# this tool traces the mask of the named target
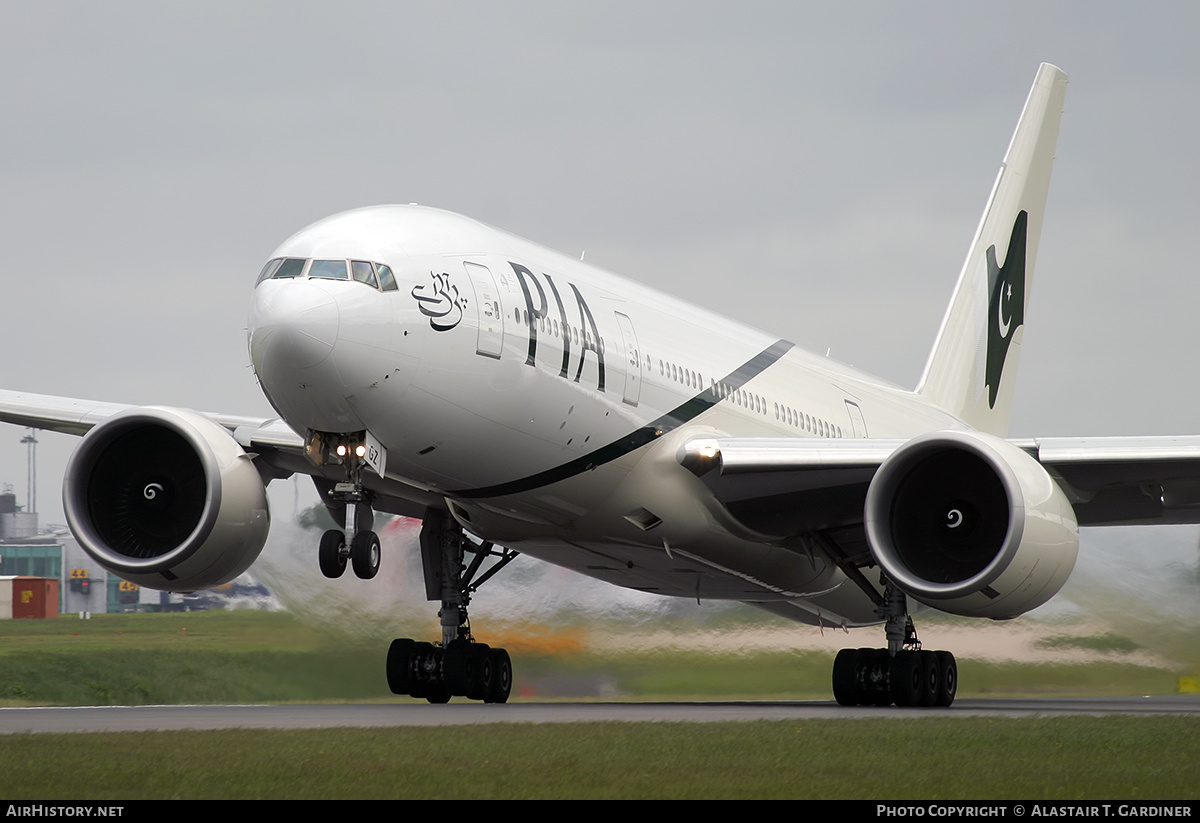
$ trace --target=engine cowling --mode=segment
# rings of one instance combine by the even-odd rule
[[[915,438],[894,452],[878,469],[868,490],[865,509],[866,531],[874,558],[895,584],[919,601],[940,610],[962,615],[1002,619],[1014,617],[1045,603],[1059,591],[1072,570],[1077,554],[1079,533],[1073,509],[1060,488],[1034,458],[1001,438],[973,431],[943,431]]]
[[[264,484],[251,459],[223,427],[192,411],[159,407],[138,407],[119,413],[89,431],[68,462],[64,484],[64,508],[70,527],[83,548],[105,569],[140,586],[183,593],[216,586],[233,579],[251,566],[265,544],[270,520]]]

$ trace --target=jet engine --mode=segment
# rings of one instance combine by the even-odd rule
[[[1065,495],[1036,459],[1001,438],[973,431],[942,431],[918,437],[899,448],[880,466],[869,487],[865,507],[865,525],[873,557],[892,581],[908,595],[939,610],[972,617],[1012,618],[1045,603],[1061,589],[1074,565],[1078,547],[1077,520]]]
[[[270,521],[264,483],[249,456],[223,427],[192,411],[159,407],[138,407],[121,412],[92,429],[83,439],[69,461],[64,482],[64,509],[72,530],[83,548],[105,569],[129,581],[154,589],[185,592],[212,587],[236,578],[252,564],[265,544]]]

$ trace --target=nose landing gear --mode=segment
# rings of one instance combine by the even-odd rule
[[[362,490],[338,491],[338,487],[352,484],[338,484],[331,496],[345,502],[346,518],[351,537],[348,543],[345,532],[336,529],[328,530],[323,534],[319,545],[318,558],[320,570],[327,578],[339,578],[349,562],[357,576],[362,579],[373,579],[380,568],[381,554],[379,537],[372,529],[374,517],[371,507],[365,500],[366,493]]]
[[[319,567],[324,576],[336,579],[343,574],[348,562],[360,579],[373,579],[379,571],[381,558],[380,541],[373,529],[374,515],[370,502],[371,493],[363,487],[362,473],[367,464],[366,434],[338,435],[310,432],[306,445],[307,454],[317,465],[340,464],[345,468],[346,480],[330,487],[317,483],[322,499],[335,517],[341,513],[347,533],[337,529],[328,530],[322,535],[318,552]]]

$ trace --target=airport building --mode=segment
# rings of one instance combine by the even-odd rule
[[[49,578],[58,581],[58,613],[102,613],[126,611],[140,608],[141,592],[138,587],[108,574],[91,560],[66,529],[47,532],[39,531],[38,514],[21,510],[12,491],[0,491],[0,576],[23,576]],[[155,604],[158,600],[158,592],[147,592]]]
[[[0,493],[0,578],[44,578],[57,581],[57,614],[83,614],[199,610],[215,608],[245,608],[276,609],[281,606],[268,590],[248,575],[216,590],[191,594],[170,593],[141,588],[105,571],[91,559],[64,526],[41,532],[37,513],[22,510],[10,488],[4,488]],[[0,618],[12,616],[11,611],[0,614]],[[1,580],[0,586],[12,585],[6,580]],[[5,597],[0,593],[0,605]]]
[[[232,607],[276,609],[281,606],[268,590],[248,575],[216,590],[186,594],[171,593],[142,588],[105,571],[82,548],[65,525],[41,531],[36,508],[36,432],[32,428],[22,442],[28,446],[28,473],[29,495],[25,508],[20,506],[10,484],[0,487],[0,618],[12,617],[18,610],[2,608],[5,601],[37,601],[40,605],[21,616],[53,616],[58,613],[83,615],[137,611],[177,611]],[[39,578],[46,581],[57,581],[55,585],[39,587],[33,582]]]

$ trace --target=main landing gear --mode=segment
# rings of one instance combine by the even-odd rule
[[[843,706],[864,705],[912,707],[949,707],[954,700],[957,688],[957,666],[953,654],[947,651],[929,651],[921,649],[911,618],[907,613],[906,595],[885,579],[884,601],[879,612],[886,620],[887,649],[842,649],[835,659],[832,678],[835,700]]]
[[[508,651],[477,642],[471,634],[467,609],[471,593],[517,556],[517,552],[496,548],[489,542],[476,544],[467,539],[461,527],[446,511],[429,510],[424,521],[420,539],[427,599],[441,601],[442,642],[437,644],[402,638],[393,641],[387,655],[386,674],[392,693],[427,699],[431,703],[446,703],[453,695],[490,703],[505,703],[510,695],[512,684],[512,665]],[[498,558],[496,563],[476,578],[482,564],[489,557]],[[464,564],[467,551],[475,554],[468,567]]]

